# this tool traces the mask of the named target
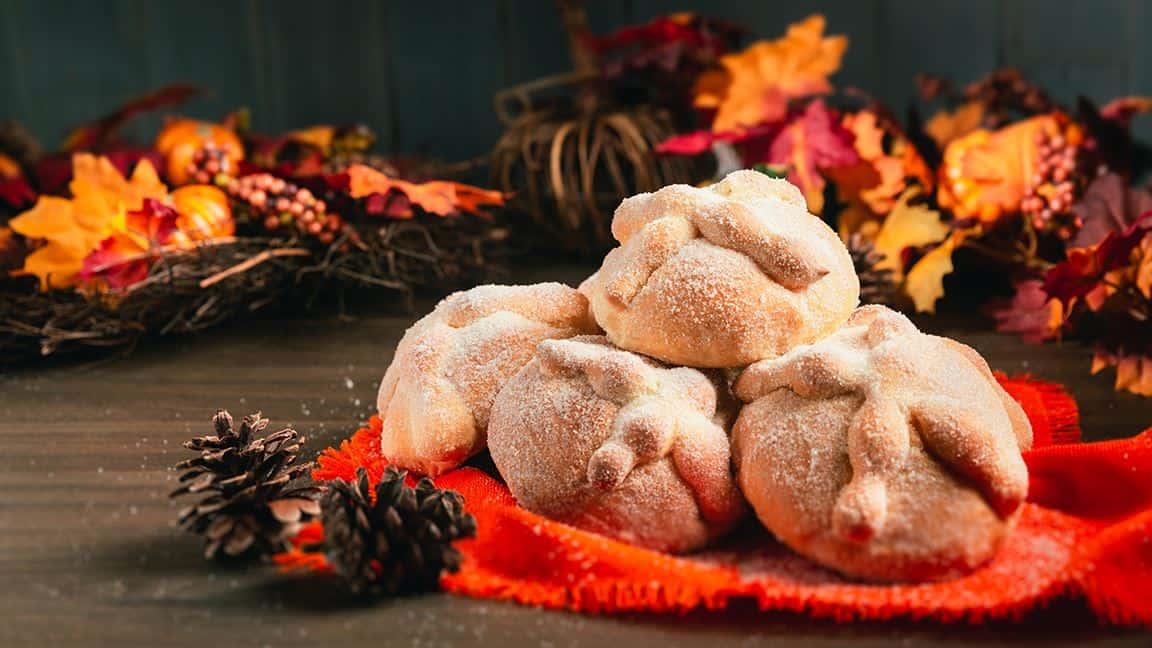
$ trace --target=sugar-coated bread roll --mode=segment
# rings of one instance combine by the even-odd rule
[[[675,553],[695,550],[731,528],[745,509],[733,479],[726,426],[732,412],[718,406],[727,387],[694,368],[668,368],[645,357],[613,347],[602,335],[541,342],[535,359],[504,387],[493,406],[489,429],[489,446],[493,461],[521,506],[547,517],[643,547]]]
[[[482,286],[451,295],[405,333],[379,387],[378,406],[383,425],[381,444],[383,455],[399,466],[433,476],[455,467],[484,448],[491,404],[500,388],[532,358],[539,341],[598,332],[588,312],[587,299],[571,287],[553,282],[527,286]]]
[[[872,580],[920,581],[947,578],[968,572],[990,559],[1011,529],[1015,513],[1027,494],[1028,476],[1021,452],[1031,446],[1031,428],[1021,408],[998,384],[984,360],[974,350],[950,339],[923,334],[904,316],[882,307],[859,308],[843,328],[815,344],[801,346],[778,358],[755,363],[743,372],[734,385],[737,396],[746,403],[733,430],[733,450],[741,489],[764,525],[795,551],[847,575]]]
[[[719,183],[703,189],[681,184],[626,198],[615,212],[611,231],[621,245],[608,254],[599,270],[580,287],[588,295],[594,317],[615,345],[675,364],[698,367],[735,367],[782,354],[798,344],[812,342],[836,330],[858,304],[859,285],[850,256],[839,238],[823,221],[809,213],[800,190],[786,181],[748,170],[733,172]]]

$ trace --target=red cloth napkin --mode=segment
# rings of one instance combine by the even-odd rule
[[[796,555],[752,523],[718,547],[703,553],[678,557],[638,548],[542,518],[518,507],[504,484],[480,470],[466,466],[437,478],[437,486],[460,491],[478,522],[478,537],[457,544],[466,558],[460,572],[442,577],[444,590],[475,597],[513,600],[524,604],[586,612],[625,612],[685,613],[698,608],[721,610],[737,599],[753,599],[762,610],[787,610],[835,620],[909,618],[962,622],[1019,617],[1061,596],[1083,599],[1104,623],[1152,626],[1152,428],[1131,439],[1081,445],[1075,403],[1059,386],[1026,378],[1000,378],[1002,385],[1026,410],[1035,431],[1036,448],[1025,455],[1031,475],[1029,502],[1024,505],[1018,527],[994,560],[976,572],[955,580],[923,584],[876,585],[851,582]],[[348,440],[320,455],[316,479],[352,479],[358,467],[366,467],[371,479],[378,480],[388,462],[379,451],[380,420],[375,417]],[[297,548],[276,558],[286,568],[326,569],[322,555]],[[297,547],[313,545],[323,537],[316,522],[301,532]]]

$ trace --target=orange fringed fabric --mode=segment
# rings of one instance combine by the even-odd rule
[[[1008,392],[1022,404],[1034,426],[1037,447],[1025,455],[1033,482],[1016,531],[993,561],[973,574],[947,582],[910,585],[874,585],[854,583],[797,556],[751,524],[721,546],[701,554],[677,557],[642,549],[553,522],[518,507],[503,484],[477,468],[463,467],[437,478],[437,485],[459,491],[479,523],[478,537],[457,543],[466,559],[460,572],[442,577],[443,589],[468,596],[512,600],[525,604],[592,613],[626,612],[683,613],[697,609],[721,610],[737,599],[752,599],[763,610],[785,610],[839,620],[907,618],[967,622],[1020,617],[1058,597],[1076,597],[1085,601],[1103,622],[1152,627],[1152,428],[1132,439],[1080,445],[1075,402],[1059,386],[1023,378],[998,377]],[[387,463],[379,449],[380,420],[374,417],[368,426],[322,454],[314,474],[317,479],[351,478],[358,467],[366,467],[372,479],[378,479]],[[326,569],[321,555],[298,548],[276,558],[285,569]],[[313,546],[323,535],[316,523],[301,533],[297,547]]]

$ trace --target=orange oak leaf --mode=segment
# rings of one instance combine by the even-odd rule
[[[789,26],[785,35],[779,39],[756,42],[741,52],[720,57],[722,69],[705,72],[699,78],[694,91],[694,103],[697,107],[717,110],[711,129],[716,132],[732,131],[783,118],[787,112],[788,100],[798,97],[826,93],[832,89],[827,78],[838,70],[849,40],[843,36],[824,36],[825,18],[817,14]]]
[[[1035,172],[1039,159],[1037,137],[1042,134],[1054,135],[1062,131],[1060,124],[1054,115],[1042,115],[993,131],[980,129],[953,141],[946,147],[940,173],[940,188],[938,199],[941,206],[952,210],[960,218],[976,217],[986,223],[995,222],[1002,214],[1017,211]]]
[[[884,149],[885,132],[879,125],[877,116],[874,112],[866,110],[856,113],[846,114],[842,120],[843,127],[854,135],[853,145],[859,158],[856,164],[831,168],[829,173],[841,198],[849,202],[862,202],[868,209],[877,214],[885,214],[891,210],[906,186],[905,160],[900,156],[887,154]]]
[[[504,205],[504,197],[501,192],[449,181],[434,181],[415,183],[391,177],[373,168],[363,165],[354,165],[348,168],[350,195],[354,198],[363,198],[397,192],[405,196],[409,202],[429,213],[444,216],[465,212],[477,215],[483,214],[483,207]],[[388,215],[398,218],[411,218],[413,214],[409,208],[401,211],[390,211]]]

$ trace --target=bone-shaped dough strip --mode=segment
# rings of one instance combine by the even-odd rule
[[[852,468],[852,478],[839,494],[833,514],[833,529],[847,540],[866,541],[882,531],[888,512],[888,505],[886,481],[895,473],[903,468],[909,451],[910,441],[907,417],[895,401],[882,398],[866,398],[849,425],[847,440],[848,457]]]
[[[527,319],[562,328],[572,328],[589,329],[586,298],[564,285],[553,283],[545,283],[526,286],[482,286],[463,293],[457,293],[448,297],[436,309],[448,325],[458,328],[472,323],[495,312],[506,311],[518,314]]]
[[[619,264],[611,275],[604,278],[606,293],[612,298],[628,306],[648,281],[652,273],[664,264],[685,244],[697,237],[697,230],[689,221],[676,217],[666,217],[649,222],[636,236],[630,247],[618,249],[613,253],[627,255]]]
[[[926,446],[936,457],[973,482],[989,504],[1000,516],[1005,517],[1017,509],[1027,494],[1028,483],[1027,470],[1014,438],[992,433],[986,419],[977,412],[967,410],[963,404],[949,398],[927,397],[911,407],[911,417]]]
[[[732,202],[713,206],[707,211],[694,213],[693,222],[707,240],[715,244],[741,253],[751,258],[766,275],[784,287],[795,290],[808,286],[829,273],[829,269],[822,259],[823,254],[805,239],[773,230],[748,205]]]

